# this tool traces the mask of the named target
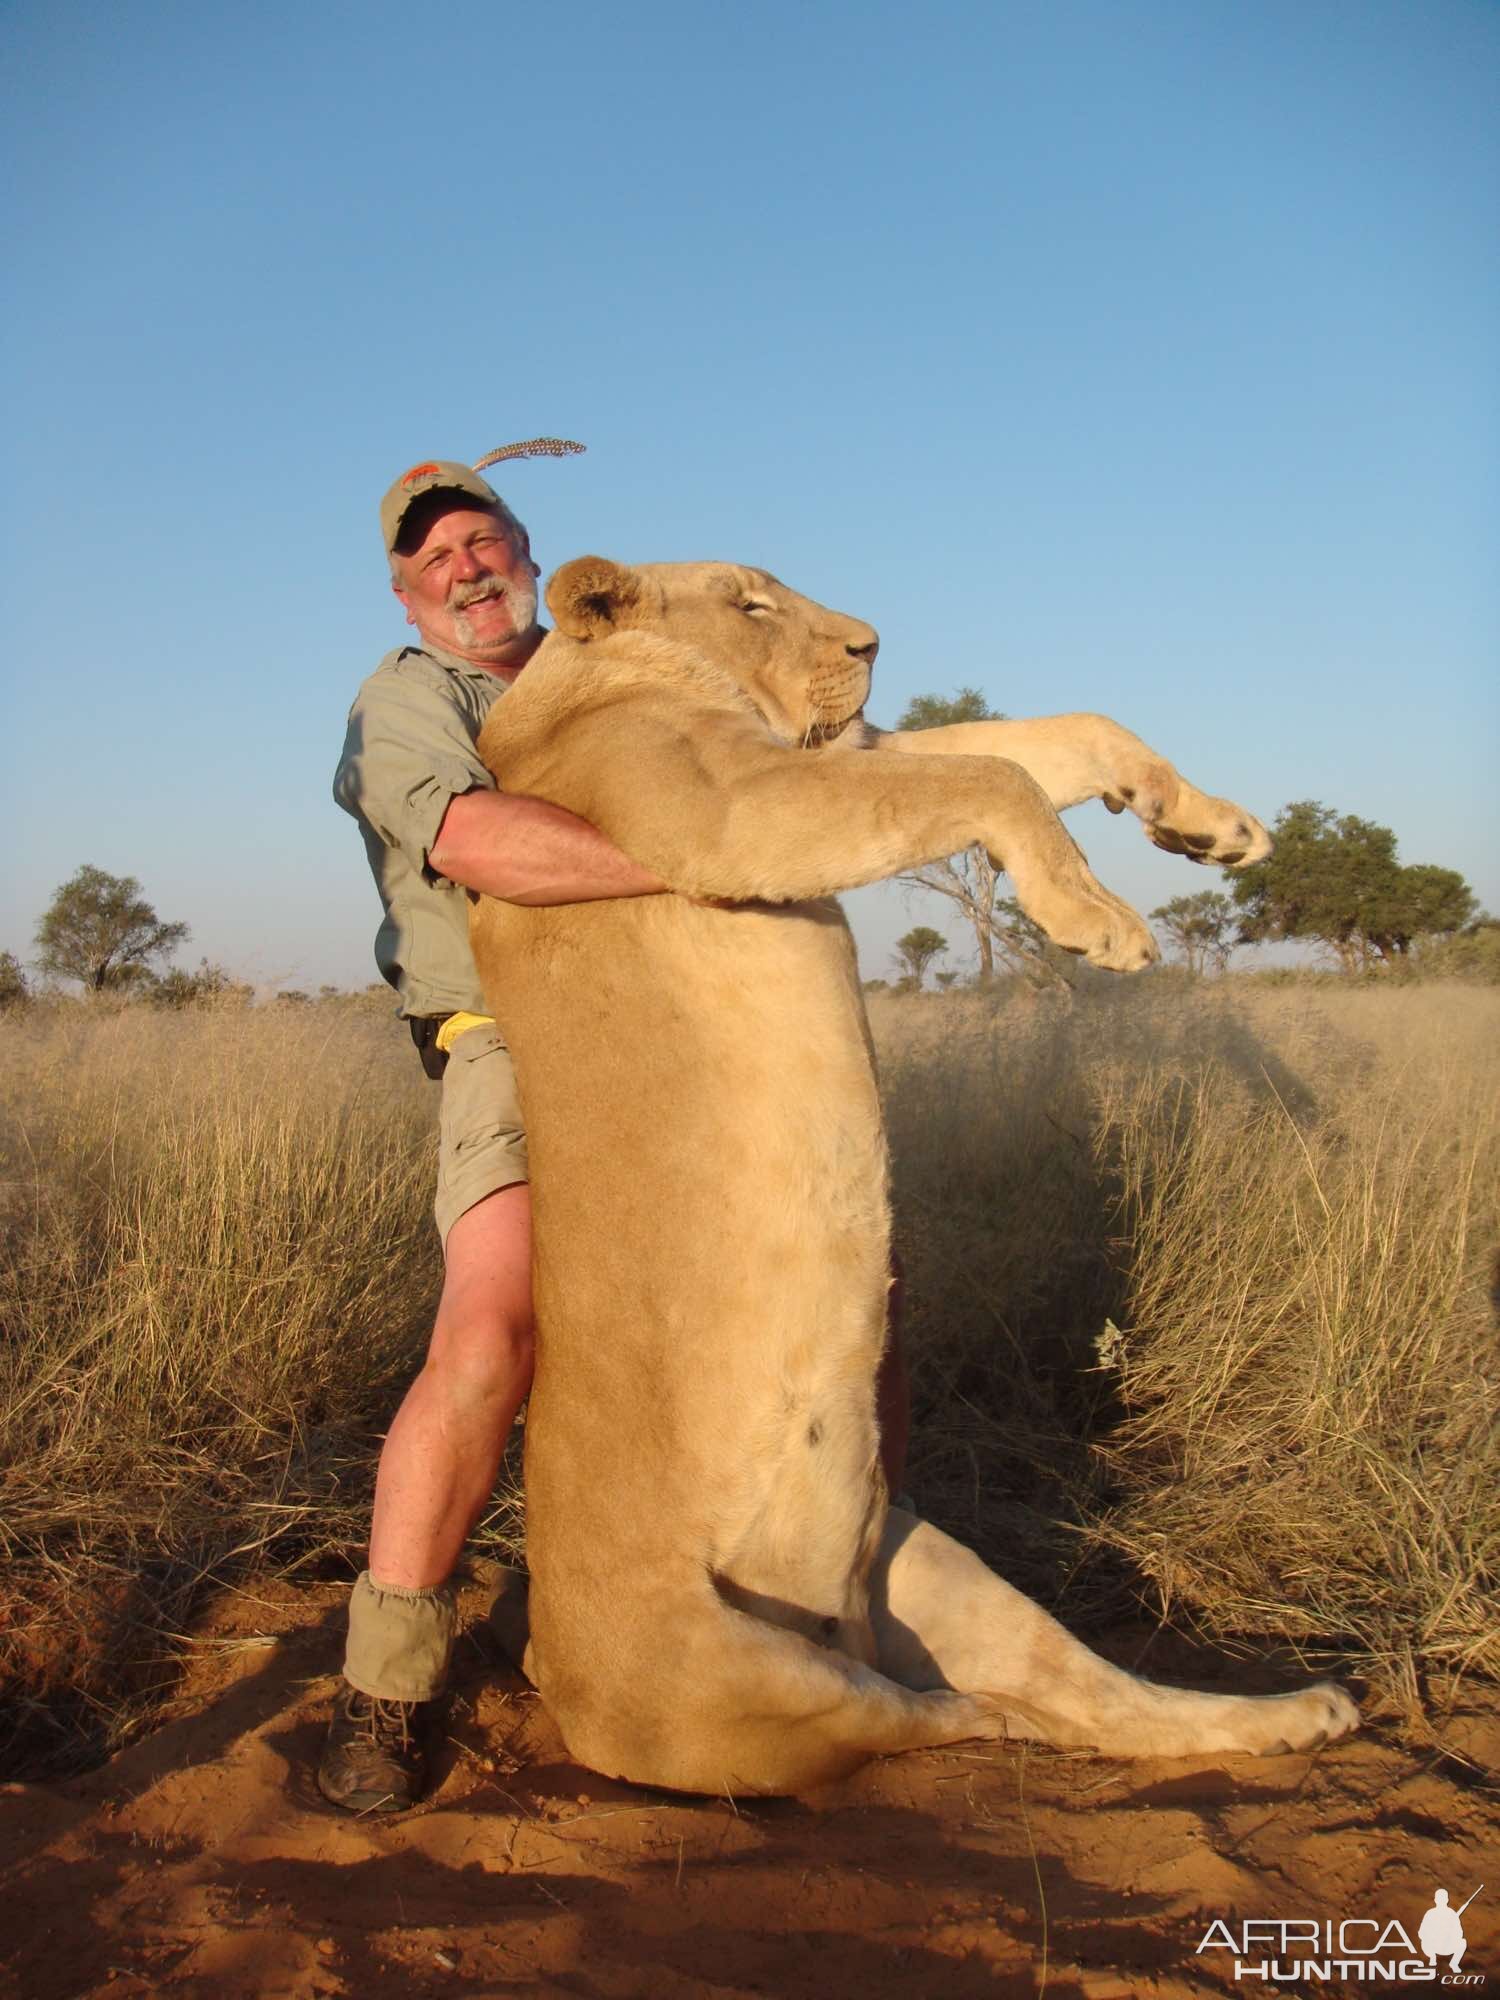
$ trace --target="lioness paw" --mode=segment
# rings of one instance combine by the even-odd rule
[[[1212,863],[1229,868],[1242,868],[1265,858],[1272,850],[1271,837],[1260,821],[1233,802],[1201,793],[1182,780],[1170,811],[1165,809],[1145,821],[1147,835],[1158,848],[1203,863]]]
[[[1028,911],[1059,947],[1100,968],[1118,972],[1140,971],[1157,960],[1159,948],[1146,924],[1130,906],[1093,881],[1068,891],[1056,890],[1047,900],[1045,910],[1027,905]]]
[[[1320,1682],[1297,1692],[1284,1695],[1230,1698],[1215,1721],[1203,1730],[1199,1748],[1205,1751],[1221,1750],[1265,1757],[1312,1751],[1359,1728],[1359,1709],[1345,1690],[1332,1682]]]
[[[1269,1756],[1316,1749],[1359,1728],[1359,1710],[1349,1695],[1333,1682],[1322,1682],[1294,1694],[1261,1699],[1252,1740],[1242,1746],[1258,1755]]]

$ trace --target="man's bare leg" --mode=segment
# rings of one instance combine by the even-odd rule
[[[410,1388],[388,1432],[378,1470],[370,1548],[370,1574],[382,1585],[418,1590],[444,1584],[491,1491],[510,1428],[530,1386],[533,1356],[529,1188],[523,1184],[497,1191],[467,1210],[450,1228],[445,1251],[446,1274],[426,1363]]]
[[[405,1398],[387,1436],[379,1467],[368,1573],[357,1582],[351,1602],[345,1680],[319,1765],[318,1786],[332,1802],[352,1811],[400,1810],[419,1797],[426,1778],[418,1718],[444,1685],[456,1622],[452,1594],[445,1586],[468,1534],[490,1495],[511,1424],[531,1384],[533,1352],[529,1189],[515,1184],[486,1197],[462,1214],[447,1233],[444,1285],[426,1363]]]

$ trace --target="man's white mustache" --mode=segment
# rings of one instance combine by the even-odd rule
[[[453,610],[461,610],[477,602],[508,595],[508,587],[501,579],[492,579],[484,583],[466,586],[458,585],[450,595],[449,608]]]

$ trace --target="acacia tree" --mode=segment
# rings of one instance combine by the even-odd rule
[[[1250,943],[1288,939],[1321,942],[1333,950],[1344,970],[1353,971],[1405,956],[1415,938],[1460,930],[1477,908],[1471,889],[1456,871],[1428,865],[1402,866],[1397,859],[1396,837],[1390,829],[1352,815],[1340,816],[1314,800],[1287,804],[1274,825],[1275,850],[1267,859],[1235,873],[1230,890],[1239,914],[1239,940]]]
[[[1149,913],[1183,957],[1191,973],[1202,974],[1211,965],[1222,971],[1234,947],[1234,905],[1227,896],[1215,891],[1204,891],[1193,895],[1176,897]]]
[[[153,960],[168,957],[190,935],[187,924],[163,922],[141,894],[141,886],[135,877],[118,877],[86,864],[56,892],[36,931],[37,963],[44,972],[78,980],[95,993],[129,986],[148,974]]]
[[[983,846],[976,844],[959,855],[927,863],[898,877],[903,884],[931,890],[954,902],[974,932],[978,954],[977,981],[986,986],[994,977],[996,940],[1007,954],[1025,958],[1027,948],[1015,939],[1003,915],[1004,906],[997,895],[998,874]],[[897,730],[915,731],[965,722],[1006,719],[990,707],[980,690],[965,686],[950,698],[927,694],[914,697],[898,719]]]
[[[916,990],[921,988],[928,965],[948,951],[947,942],[941,933],[929,926],[917,926],[895,942],[894,962],[901,971],[903,980]]]

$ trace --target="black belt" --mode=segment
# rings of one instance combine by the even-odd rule
[[[441,1081],[448,1062],[448,1053],[437,1046],[437,1037],[443,1026],[453,1016],[451,1012],[436,1016],[408,1016],[410,1031],[425,1073],[430,1079]]]

